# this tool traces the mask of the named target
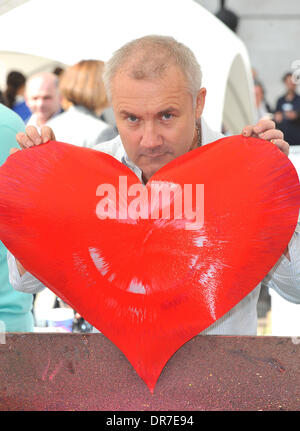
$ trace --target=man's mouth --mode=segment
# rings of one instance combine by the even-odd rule
[[[159,158],[167,154],[165,153],[159,153],[155,154],[150,154],[145,157],[156,159],[154,158]]]
[[[166,155],[167,155],[168,151],[165,150],[165,151],[144,153],[141,155],[147,158],[154,159],[162,157]]]

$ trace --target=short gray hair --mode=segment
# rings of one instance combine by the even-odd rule
[[[108,99],[111,101],[111,83],[113,78],[121,68],[125,66],[130,76],[135,79],[149,79],[162,76],[166,68],[169,64],[173,64],[179,67],[186,79],[189,90],[193,97],[194,102],[201,87],[202,75],[200,66],[193,52],[185,45],[177,41],[173,37],[167,36],[153,35],[149,35],[129,42],[116,51],[111,58],[105,65],[103,75],[103,79]]]

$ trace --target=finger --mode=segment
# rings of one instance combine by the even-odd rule
[[[259,134],[259,138],[266,140],[270,140],[269,141],[277,139],[282,140],[284,139],[284,135],[282,131],[277,129],[271,129]]]
[[[279,148],[284,154],[288,156],[289,154],[289,144],[285,141],[282,139],[272,139],[271,142]]]
[[[10,151],[10,155],[11,155],[17,152],[18,151],[20,151],[20,149],[16,148],[11,148]]]
[[[22,149],[28,148],[33,146],[35,145],[33,141],[23,132],[19,132],[18,134],[17,132],[16,138],[17,142]]]
[[[56,140],[53,130],[48,126],[44,126],[41,128],[41,132],[42,142],[44,143],[48,141],[55,140]]]
[[[270,120],[260,120],[253,128],[253,132],[258,135],[270,129],[275,129],[276,125],[274,121]]]
[[[253,126],[249,125],[245,127],[244,128],[242,131],[242,135],[246,137],[250,137],[252,135],[253,131]]]
[[[42,139],[40,134],[39,133],[36,127],[32,126],[27,126],[25,130],[28,137],[33,143],[34,145],[38,145],[42,143]]]

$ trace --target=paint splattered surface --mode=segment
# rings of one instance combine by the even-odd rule
[[[118,411],[135,410],[139,411],[156,410],[300,410],[300,344],[296,344],[291,338],[271,337],[243,337],[197,336],[183,346],[170,360],[163,371],[152,395],[119,349],[101,334],[6,334],[6,344],[0,344],[0,411],[13,410],[101,410]]]

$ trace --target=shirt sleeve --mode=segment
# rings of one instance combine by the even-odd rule
[[[280,295],[288,301],[296,304],[300,304],[300,224],[299,221],[289,244],[290,261],[286,256],[282,256],[263,281],[264,285],[275,290]]]
[[[9,273],[9,280],[11,285],[15,290],[20,291],[26,293],[33,294],[38,293],[44,289],[45,287],[40,281],[31,274],[27,272],[20,276],[17,266],[15,257],[7,250],[7,258]]]

